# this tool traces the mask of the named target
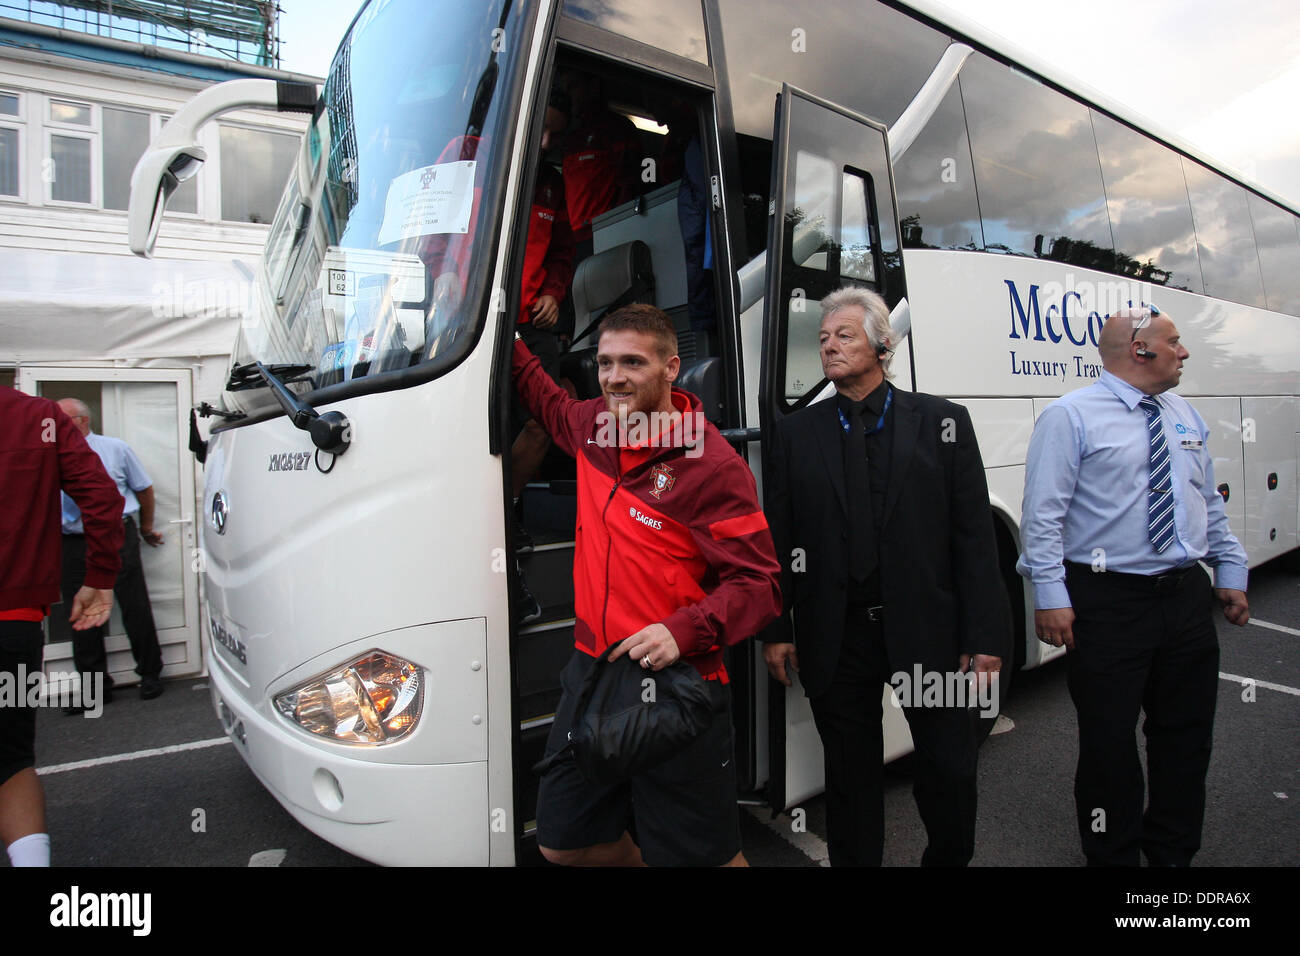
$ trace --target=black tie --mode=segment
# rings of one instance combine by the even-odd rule
[[[863,583],[877,566],[877,554],[866,448],[866,427],[863,415],[866,405],[856,405],[852,412],[846,450],[847,460],[846,475],[850,522],[850,574],[855,582]]]

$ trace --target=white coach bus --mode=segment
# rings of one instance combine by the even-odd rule
[[[509,864],[534,859],[535,776],[572,638],[573,463],[551,456],[513,514],[509,484],[509,357],[546,104],[556,82],[583,92],[585,111],[621,114],[636,125],[638,196],[594,219],[591,255],[578,263],[570,294],[574,339],[563,368],[583,398],[598,394],[588,326],[613,304],[653,300],[681,329],[683,380],[762,479],[762,436],[779,417],[826,394],[816,350],[817,299],[847,281],[879,290],[895,312],[897,385],[949,396],[970,407],[984,458],[1005,580],[1016,614],[1016,665],[1034,668],[1052,654],[1025,634],[1032,603],[1014,572],[1026,447],[1036,414],[1055,397],[1095,379],[1100,318],[1119,305],[1151,301],[1176,319],[1191,355],[1181,389],[1212,426],[1216,474],[1232,525],[1256,564],[1297,547],[1297,367],[1300,344],[1300,234],[1296,210],[971,24],[925,2],[738,0],[370,0],[349,28],[320,92],[247,79],[208,89],[177,113],[136,168],[130,217],[133,249],[146,255],[169,193],[203,161],[193,131],[225,110],[253,105],[314,113],[271,231],[226,391],[206,445],[202,524],[213,699],[220,718],[254,773],[303,825],[350,852],[383,863]],[[802,691],[770,683],[753,641],[730,650],[738,765],[746,795],[785,810],[822,788],[820,746]],[[689,280],[678,212],[692,193],[709,224],[712,265]],[[538,543],[519,559],[545,613],[524,626],[512,584],[519,518]],[[905,723],[886,707],[891,756],[909,747]],[[698,295],[714,303],[716,326],[691,328]],[[454,261],[464,287],[449,291],[432,261]],[[686,190],[691,147],[703,162]]]

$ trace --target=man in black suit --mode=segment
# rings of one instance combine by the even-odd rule
[[[976,808],[976,719],[967,705],[977,695],[970,681],[993,681],[1010,649],[1010,609],[1001,575],[984,470],[967,409],[933,396],[895,389],[889,384],[890,326],[886,302],[869,290],[846,286],[821,301],[820,354],[824,372],[838,394],[778,421],[772,443],[765,507],[783,569],[784,614],[762,635],[771,676],[789,686],[788,666],[799,672],[825,749],[828,841],[832,865],[881,865],[883,844],[881,685],[920,672],[968,693],[945,693],[939,706],[916,690],[900,695],[916,748],[914,794],[929,840],[922,865],[966,865],[973,855]]]

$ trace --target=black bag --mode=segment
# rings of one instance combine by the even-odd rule
[[[588,782],[600,786],[616,784],[658,766],[681,751],[710,727],[715,712],[711,692],[694,667],[680,659],[662,671],[649,671],[626,655],[611,663],[607,657],[618,644],[613,645],[595,660],[579,692],[566,745],[533,768],[539,775],[561,760],[572,759]]]

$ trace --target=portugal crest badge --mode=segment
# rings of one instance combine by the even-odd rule
[[[666,464],[659,464],[652,469],[650,475],[652,483],[650,494],[658,500],[663,494],[671,489],[675,481],[675,477],[670,466]]]

